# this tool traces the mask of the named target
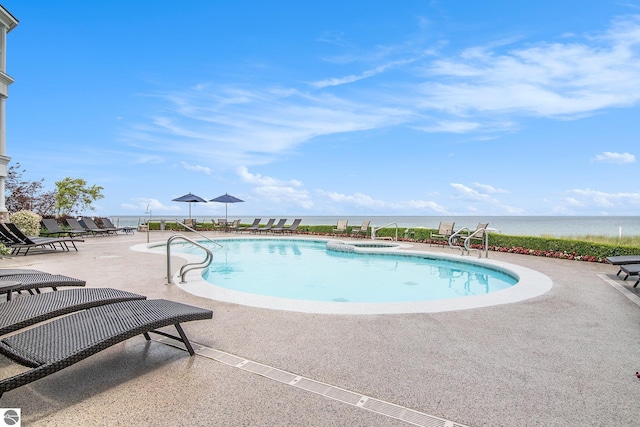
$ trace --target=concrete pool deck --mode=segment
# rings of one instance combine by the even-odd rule
[[[640,369],[640,306],[616,288],[620,287],[637,300],[640,290],[616,277],[617,266],[492,252],[489,258],[539,271],[554,280],[552,290],[535,298],[510,304],[437,313],[359,315],[311,314],[251,307],[193,296],[174,285],[165,285],[166,257],[130,250],[132,246],[146,242],[147,233],[109,237],[87,237],[76,252],[23,256],[0,260],[0,267],[33,268],[85,279],[90,287],[112,287],[143,294],[151,298],[164,298],[213,309],[213,320],[184,323],[184,330],[193,342],[247,360],[449,421],[432,425],[526,426],[636,425],[640,415],[640,380],[634,376]],[[119,425],[400,426],[408,423],[259,375],[200,355],[193,357],[170,346],[134,337],[46,378],[6,393],[0,401],[0,408],[21,408],[23,425]],[[0,356],[0,376],[7,377],[18,368]],[[458,254],[450,249],[417,244],[411,249]],[[150,232],[151,241],[167,241],[169,233]],[[173,257],[174,272],[184,261]]]

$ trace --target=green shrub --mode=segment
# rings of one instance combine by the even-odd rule
[[[5,244],[0,243],[0,256],[7,255],[9,255],[12,251],[12,250],[4,245]]]
[[[10,215],[10,222],[14,223],[22,232],[28,236],[39,236],[41,227],[40,224],[42,217],[31,211],[23,210],[14,213]]]

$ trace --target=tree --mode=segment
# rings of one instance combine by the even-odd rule
[[[57,187],[56,201],[55,205],[59,216],[64,215],[70,215],[76,213],[81,213],[88,209],[93,210],[91,204],[95,201],[104,197],[101,192],[103,190],[102,186],[93,185],[89,187],[84,179],[68,177],[55,183]]]
[[[5,184],[6,207],[9,212],[16,212],[24,210],[32,211],[42,216],[51,216],[55,214],[55,199],[56,195],[55,191],[44,191],[44,178],[37,181],[33,181],[23,180],[22,175],[27,170],[21,169],[20,163],[16,163],[8,168]]]

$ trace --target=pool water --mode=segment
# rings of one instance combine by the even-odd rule
[[[205,280],[214,285],[235,291],[295,300],[368,303],[425,301],[456,298],[485,294],[509,288],[516,284],[517,279],[499,270],[472,264],[431,258],[426,255],[402,255],[386,253],[368,253],[340,252],[328,250],[325,241],[289,239],[216,239],[224,246],[220,248],[212,244],[213,262],[204,275]],[[200,253],[200,249],[193,247],[189,249],[176,247],[176,250]]]

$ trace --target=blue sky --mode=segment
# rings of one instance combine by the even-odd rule
[[[190,191],[209,200],[227,192],[247,201],[232,206],[233,216],[255,215],[638,215],[640,208],[640,105],[640,1],[540,1],[536,2],[400,1],[166,1],[54,2],[6,0],[1,3],[20,23],[8,36],[7,72],[14,79],[7,102],[7,154],[26,169],[25,179],[44,179],[48,189],[67,176],[105,187],[93,213],[100,215],[143,215],[149,205],[154,215],[186,216],[189,206],[171,200]],[[209,203],[193,206],[193,215],[219,217],[225,205]]]

